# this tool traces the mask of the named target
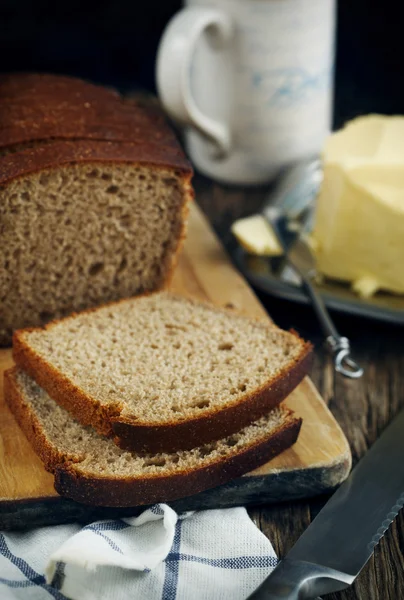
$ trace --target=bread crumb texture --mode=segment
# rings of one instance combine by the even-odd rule
[[[175,423],[235,404],[289,369],[300,357],[305,348],[305,341],[268,323],[251,319],[215,307],[163,292],[113,304],[60,321],[45,328],[21,333],[25,344],[36,354],[66,377],[77,387],[104,406],[118,408],[122,416],[138,423],[152,424]]]
[[[172,260],[183,233],[184,207],[190,194],[190,185],[176,169],[126,164],[83,163],[64,166],[18,178],[0,187],[0,228],[2,243],[0,258],[0,344],[9,343],[13,330],[22,327],[40,325],[52,319],[102,303],[160,288],[164,283],[172,267]]]
[[[224,461],[265,440],[291,420],[290,412],[280,407],[273,410],[266,416],[236,433],[216,442],[187,451],[140,455],[136,453],[122,450],[110,439],[99,435],[90,427],[82,427],[69,413],[54,402],[24,371],[16,370],[14,377],[25,410],[34,415],[37,422],[36,429],[40,428],[52,450],[58,454],[63,463],[52,467],[64,467],[74,462],[74,470],[85,477],[116,479],[128,478],[133,479],[138,478],[167,476],[205,467],[218,461]]]

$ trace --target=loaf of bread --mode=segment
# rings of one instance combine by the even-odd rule
[[[39,325],[72,312],[110,301],[161,288],[169,281],[184,234],[188,202],[193,194],[190,182],[192,171],[175,137],[166,124],[162,115],[154,108],[146,108],[139,102],[125,100],[113,91],[78,80],[57,76],[16,74],[0,77],[0,227],[1,237],[0,260],[0,345],[9,344],[15,328]]]
[[[120,507],[148,504],[156,502],[165,502],[196,493],[223,483],[261,465],[293,444],[296,440],[301,423],[288,409],[277,408],[261,419],[237,433],[214,443],[190,450],[167,454],[141,455],[121,450],[109,439],[99,435],[90,427],[84,427],[74,420],[68,412],[59,406],[23,372],[15,368],[5,372],[5,398],[17,421],[47,469],[55,474],[55,488],[61,494],[80,502],[93,505]]]
[[[307,373],[311,362],[311,347],[296,335],[282,330],[270,323],[252,319],[197,301],[162,292],[119,302],[71,316],[41,328],[17,331],[14,336],[13,355],[15,362],[24,370],[55,400],[84,425],[92,425],[101,434],[112,436],[121,447],[139,451],[158,452],[193,448],[231,434],[261,417],[283,400]]]

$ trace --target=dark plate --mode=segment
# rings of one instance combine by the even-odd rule
[[[316,286],[326,305],[330,309],[358,316],[404,325],[404,296],[398,296],[386,293],[379,293],[368,299],[362,299],[355,295],[349,286],[338,282],[327,281]],[[238,267],[251,284],[258,289],[274,296],[303,304],[309,304],[309,300],[298,285],[283,280],[277,270],[272,268],[271,259],[250,255],[238,246],[233,255]]]

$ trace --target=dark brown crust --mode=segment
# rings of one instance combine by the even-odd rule
[[[126,101],[115,91],[74,78],[44,74],[27,74],[21,73],[0,76],[0,100],[4,108],[0,115],[0,148],[17,149],[17,153],[0,156],[0,183],[31,173],[68,163],[95,161],[106,162],[125,162],[164,166],[179,170],[190,177],[192,169],[183,152],[174,133],[168,125],[162,111],[157,108],[132,99]],[[24,144],[35,145],[24,149]]]
[[[224,437],[239,430],[267,413],[281,402],[293,390],[309,371],[312,363],[312,345],[303,341],[300,354],[291,367],[285,369],[269,382],[227,407],[203,414],[199,417],[158,425],[154,423],[140,423],[121,416],[122,406],[102,406],[99,402],[73,383],[50,363],[37,354],[25,339],[24,333],[32,330],[15,331],[13,339],[13,359],[24,370],[57,402],[67,410],[84,425],[92,425],[100,434],[114,436],[116,442],[119,446],[139,452],[168,452],[184,449],[189,449]],[[52,327],[52,322],[44,328]]]
[[[40,424],[34,413],[28,407],[19,391],[18,385],[15,377],[18,369],[14,367],[4,372],[4,398],[6,403],[13,414],[17,422],[35,451],[42,460],[47,471],[53,472],[57,465],[65,460],[61,453],[55,452],[48,442]]]
[[[296,442],[301,426],[301,419],[294,417],[292,412],[288,411],[289,417],[286,423],[277,429],[265,440],[251,445],[243,451],[227,459],[219,459],[215,463],[202,467],[167,476],[152,476],[141,478],[101,478],[87,477],[71,459],[57,452],[48,441],[35,415],[25,403],[19,392],[15,377],[16,368],[5,371],[4,384],[5,398],[18,423],[36,452],[45,464],[45,468],[55,474],[55,488],[60,494],[82,503],[98,506],[124,507],[170,501],[200,492],[225,483],[233,478],[257,468],[285,450]]]
[[[68,164],[87,163],[100,163],[105,164],[118,163],[135,164],[162,167],[178,170],[185,180],[189,183],[192,173],[191,168],[179,146],[171,146],[146,144],[142,145],[131,143],[79,140],[75,141],[56,141],[26,149],[16,153],[0,156],[0,185],[14,179],[34,173]]]
[[[0,76],[0,101],[2,105],[0,116],[0,148],[53,139],[76,139],[99,140],[117,142],[135,142],[140,145],[158,144],[167,147],[178,148],[178,143],[174,134],[167,125],[162,112],[133,99],[125,100],[116,91],[75,78],[45,74],[14,73]]]

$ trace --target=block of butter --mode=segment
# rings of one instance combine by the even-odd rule
[[[404,117],[391,117],[379,115],[371,115],[355,119],[328,138],[323,155],[324,167],[324,180],[317,200],[315,222],[312,238],[312,244],[316,255],[318,271],[328,277],[351,282],[353,288],[360,296],[367,297],[381,289],[400,294],[404,294]]]

